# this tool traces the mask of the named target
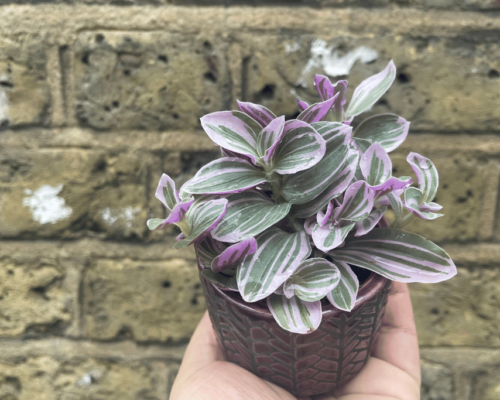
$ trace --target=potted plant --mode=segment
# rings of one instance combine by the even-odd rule
[[[456,274],[456,266],[444,250],[422,237],[401,229],[414,217],[430,220],[443,216],[437,213],[442,207],[433,202],[438,186],[438,173],[431,160],[412,152],[406,157],[418,180],[415,187],[410,177],[393,177],[391,160],[388,154],[399,146],[408,134],[409,122],[393,114],[376,115],[364,120],[353,130],[352,119],[371,108],[393,83],[397,70],[391,61],[383,71],[363,81],[355,90],[348,106],[345,98],[347,80],[332,84],[327,77],[317,75],[314,82],[322,100],[312,106],[299,99],[300,116],[287,122],[263,106],[239,101],[239,111],[216,112],[200,118],[203,129],[221,150],[223,157],[207,164],[177,191],[174,181],[165,174],[161,178],[155,195],[169,211],[166,219],[148,220],[149,229],[160,229],[169,224],[176,224],[182,230],[174,247],[179,248],[194,244],[210,317],[220,345],[228,359],[299,396],[321,394],[344,384],[362,370],[378,332],[391,281],[432,283],[448,279]],[[390,207],[395,216],[390,226],[383,216]]]

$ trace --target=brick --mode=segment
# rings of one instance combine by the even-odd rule
[[[420,346],[458,346],[481,347],[500,347],[500,339],[497,333],[500,328],[500,271],[496,269],[471,269],[459,268],[458,274],[450,280],[430,285],[422,284],[410,284],[410,289]]]
[[[56,399],[65,400],[96,399],[122,400],[151,399],[163,399],[167,397],[166,388],[168,369],[165,365],[159,362],[130,362],[126,363],[100,359],[78,358],[70,360],[59,361],[48,356],[44,356],[15,362],[0,362],[0,397],[7,399],[26,400],[38,399],[43,400],[51,400]]]
[[[77,149],[58,149],[28,150],[3,148],[0,155],[0,237],[15,237],[21,235],[36,237],[74,237],[89,232],[106,237],[144,237],[147,229],[144,222],[148,215],[148,206],[149,190],[147,178],[148,173],[160,174],[159,160],[154,157],[137,154],[115,154],[108,152]],[[153,163],[159,166],[153,168]]]
[[[81,33],[75,46],[74,73],[77,99],[76,112],[80,124],[103,130],[113,128],[119,128],[150,130],[173,129],[187,129],[199,126],[199,118],[208,113],[226,108],[229,99],[228,95],[229,81],[225,61],[225,45],[219,38],[206,35],[195,36],[171,33],[107,32]]]
[[[497,389],[498,385],[500,350],[488,348],[481,349],[465,348],[447,348],[421,348],[423,388],[422,395],[432,394],[436,397],[426,397],[431,399],[450,398],[457,400],[467,400],[498,399]],[[445,393],[444,389],[448,390],[450,374],[452,378],[451,395]],[[427,391],[426,382],[434,382],[434,387]],[[438,375],[433,379],[432,374]]]
[[[453,391],[453,378],[451,370],[443,365],[432,363],[422,360],[421,363],[421,375],[422,379],[421,396],[421,400],[454,400]]]
[[[83,294],[85,331],[89,338],[103,340],[113,339],[117,337],[130,337],[140,342],[151,341],[177,341],[189,338],[205,309],[204,300],[195,262],[174,258],[166,261],[150,262],[139,262],[127,260],[96,260],[85,273]]]
[[[48,111],[50,107],[50,90],[47,81],[46,61],[47,57],[43,44],[30,40],[23,41],[15,40],[10,40],[0,37],[0,130],[9,126],[16,127],[32,125],[46,125],[50,117]]]
[[[410,121],[412,130],[441,131],[445,132],[466,130],[477,132],[497,129],[500,118],[500,111],[494,106],[499,100],[500,79],[497,65],[500,54],[499,45],[495,42],[499,32],[493,31],[459,33],[453,38],[439,37],[429,34],[416,38],[411,35],[388,33],[382,36],[373,34],[369,27],[352,33],[348,31],[341,36],[327,37],[307,34],[284,34],[280,36],[239,36],[242,46],[247,51],[242,60],[246,74],[243,95],[246,100],[261,103],[279,115],[293,116],[297,114],[296,95],[309,102],[317,102],[318,98],[313,82],[315,74],[337,75],[336,79],[347,78],[349,82],[348,99],[352,95],[354,88],[364,79],[380,71],[393,59],[398,69],[397,79],[389,91],[365,117],[375,114],[390,112],[398,114]],[[368,57],[371,62],[367,64],[359,60],[350,67],[348,59],[361,56]]]
[[[494,365],[487,369],[480,371],[474,376],[475,380],[476,386],[474,390],[472,399],[477,400],[495,400],[499,398],[500,394],[500,362],[499,364]]]
[[[77,289],[77,285],[73,286],[68,284],[67,271],[57,260],[38,256],[39,258],[30,262],[21,263],[4,259],[0,263],[0,337],[5,338],[23,336],[46,332],[62,334],[74,318],[74,295],[72,291]]]

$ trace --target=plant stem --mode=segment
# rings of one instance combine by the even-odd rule
[[[389,227],[396,229],[400,229],[404,228],[410,221],[413,216],[414,215],[410,212],[398,221],[396,221]]]

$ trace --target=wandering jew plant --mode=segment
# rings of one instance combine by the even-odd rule
[[[322,102],[310,105],[299,99],[298,105],[301,112],[296,119],[288,121],[260,105],[239,101],[239,111],[216,112],[202,117],[201,123],[206,133],[221,149],[223,157],[207,164],[178,191],[173,180],[165,174],[160,180],[156,195],[168,211],[167,219],[152,219],[147,222],[150,229],[159,229],[174,223],[182,231],[174,247],[179,248],[194,244],[205,277],[224,290],[237,291],[246,302],[265,301],[278,324],[288,331],[304,334],[315,330],[321,322],[322,302],[327,301],[338,309],[351,311],[355,304],[359,282],[351,266],[365,268],[394,281],[432,283],[448,279],[456,274],[456,266],[445,251],[423,237],[401,230],[414,217],[430,220],[443,216],[437,213],[442,207],[433,202],[438,185],[438,173],[431,160],[412,152],[406,157],[418,180],[417,188],[410,177],[393,177],[391,160],[388,154],[399,146],[408,135],[409,121],[392,114],[375,115],[360,122],[354,131],[351,123],[355,117],[371,108],[393,83],[397,70],[391,61],[383,71],[365,80],[355,90],[346,108],[347,80],[332,84],[326,76],[317,75],[314,81]],[[396,216],[389,227],[383,216],[390,206]]]

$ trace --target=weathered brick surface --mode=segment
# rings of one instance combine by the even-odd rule
[[[292,116],[297,114],[296,96],[312,102],[318,99],[313,83],[314,75],[329,73],[338,79],[348,77],[348,99],[361,80],[381,71],[392,58],[398,68],[398,78],[389,91],[372,110],[371,114],[393,112],[411,121],[413,130],[441,131],[479,131],[497,128],[500,114],[495,105],[500,99],[499,94],[500,83],[498,67],[499,48],[496,42],[497,31],[458,33],[454,38],[438,38],[430,33],[425,36],[400,35],[394,36],[390,33],[375,36],[369,28],[352,33],[346,32],[341,36],[323,37],[319,40],[315,34],[288,33],[277,37],[262,35],[241,36],[241,46],[244,50],[242,60],[247,77],[241,95],[248,100],[262,103],[280,115]],[[368,65],[361,60],[369,61]]]
[[[25,263],[18,263],[11,260],[5,259],[0,262],[0,337],[19,337],[39,332],[43,333],[48,328],[62,333],[69,324],[75,317],[75,307],[72,291],[77,288],[67,284],[67,270],[53,259],[43,259]]]
[[[112,237],[143,237],[145,233],[144,221],[148,214],[149,185],[146,179],[149,173],[160,174],[160,159],[150,154],[113,154],[97,150],[70,149],[18,150],[4,147],[0,152],[1,163],[0,172],[0,235],[4,237],[30,236],[49,237],[71,237],[85,231]]]
[[[500,338],[498,334],[500,317],[500,272],[497,268],[493,269],[482,268],[472,269],[459,268],[458,275],[450,280],[435,284],[410,284],[412,300],[419,339],[419,343],[424,346],[457,346],[480,347],[500,347]]]
[[[498,399],[498,388],[500,368],[499,364],[500,354],[499,350],[487,349],[446,348],[434,349],[423,348],[421,352],[422,360],[422,378],[424,379],[423,396],[433,399],[477,400],[484,399]],[[429,391],[424,381],[435,382],[434,391]],[[451,386],[450,383],[450,370],[451,372]],[[438,378],[442,378],[437,382]]]
[[[125,363],[108,360],[81,358],[63,361],[57,360],[48,356],[44,356],[25,360],[5,362],[0,361],[0,397],[5,399],[28,400],[38,399],[43,400],[70,400],[89,399],[134,400],[165,399],[167,395],[166,390],[168,371],[167,367],[159,362],[129,362]]]
[[[445,366],[438,364],[430,363],[425,361],[421,361],[421,376],[422,380],[421,397],[422,400],[450,400],[454,399],[453,390],[453,378],[451,370]]]
[[[125,260],[98,260],[85,272],[83,295],[85,331],[87,336],[94,339],[112,339],[120,336],[129,337],[139,341],[176,341],[189,338],[194,328],[205,309],[204,300],[195,263],[182,259],[172,259],[167,261],[151,262],[136,262]]]
[[[165,215],[153,192],[162,171],[172,175],[180,186],[202,166],[218,156],[217,149],[198,127],[200,115],[236,106],[236,99],[260,102],[277,112],[291,117],[297,113],[295,94],[312,101],[314,92],[310,82],[316,72],[349,78],[349,97],[357,83],[383,68],[392,57],[399,69],[395,85],[371,112],[395,112],[412,121],[410,138],[394,154],[394,175],[412,175],[404,157],[412,150],[434,159],[441,177],[437,199],[444,207],[445,217],[431,223],[418,222],[410,229],[442,244],[461,268],[453,280],[433,285],[411,285],[422,356],[422,399],[488,400],[498,398],[500,306],[498,187],[500,177],[499,46],[500,19],[489,10],[499,10],[495,0],[298,0],[293,2],[249,0],[56,0],[46,5],[22,0],[33,5],[0,7],[0,236],[3,240],[0,252],[0,399],[166,399],[180,360],[185,344],[204,310],[192,249],[173,251],[174,229],[149,233],[145,226],[146,218]],[[360,58],[350,66],[348,58],[356,56]],[[0,0],[0,5],[20,2]]]
[[[77,98],[76,113],[80,124],[98,129],[122,128],[151,130],[170,129],[186,129],[198,127],[200,117],[210,112],[226,108],[228,101],[228,76],[225,61],[225,44],[220,38],[202,34],[196,36],[173,33],[139,33],[93,32],[80,35],[75,46],[75,56],[74,69]]]
[[[16,127],[34,125],[43,125],[48,123],[48,113],[51,103],[51,96],[48,84],[46,67],[47,55],[42,41],[29,38],[25,40],[13,40],[0,36],[0,130],[10,126]]]

